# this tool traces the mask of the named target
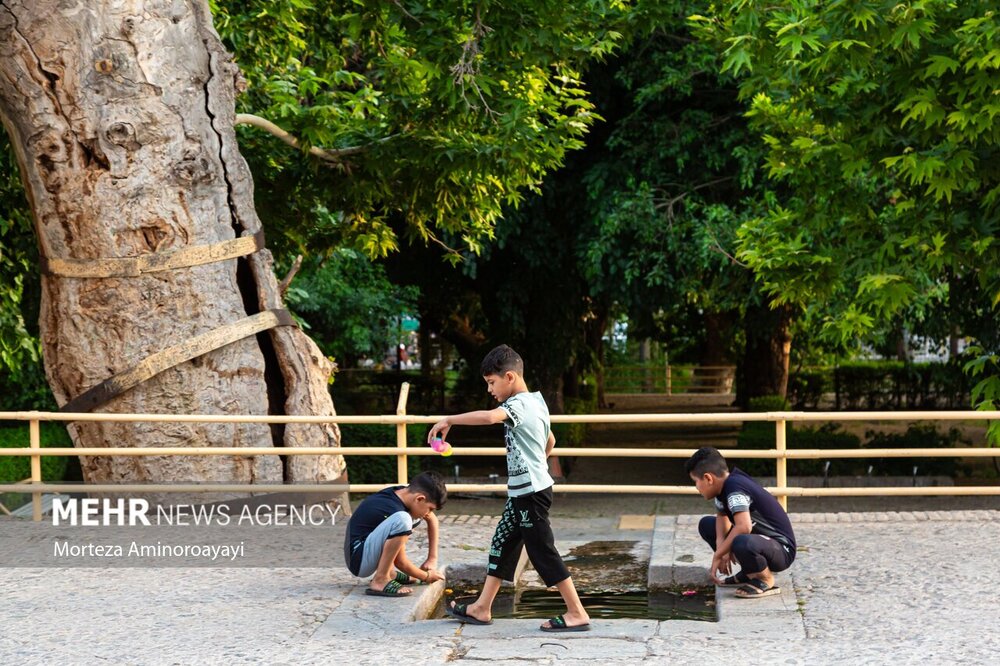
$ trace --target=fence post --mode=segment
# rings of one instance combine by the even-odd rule
[[[31,419],[29,422],[29,437],[31,449],[40,449],[40,423],[38,419]],[[36,485],[42,483],[41,464],[41,455],[32,455],[30,460],[31,476],[31,484]],[[42,497],[40,492],[32,492],[33,519],[36,523],[42,521]]]
[[[666,385],[666,395],[672,395],[672,386],[671,384],[672,380],[672,376],[671,367],[668,361],[666,367],[665,373],[666,373],[665,379]]]
[[[408,469],[407,456],[404,454],[407,447],[407,435],[406,424],[400,423],[396,425],[397,447],[402,450],[397,456],[397,483],[401,485],[408,485]],[[401,416],[406,414],[406,407],[410,385],[408,382],[402,382],[400,388],[400,392],[397,407],[396,414]]]
[[[787,486],[787,458],[785,457],[786,447],[786,422],[783,418],[776,420],[776,446],[779,456],[776,460],[776,487],[784,490]],[[783,509],[787,510],[787,495],[779,495],[778,500]]]

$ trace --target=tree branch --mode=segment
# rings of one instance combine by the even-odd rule
[[[279,285],[279,292],[282,298],[284,298],[291,282],[301,267],[303,259],[301,254],[296,256],[292,266],[289,271]]]
[[[278,138],[293,148],[301,149],[301,142],[295,137],[267,119],[251,114],[237,114],[235,124],[247,124],[262,129]],[[398,134],[385,137],[370,144],[339,149],[327,149],[311,146],[307,152],[312,155],[328,162],[340,164],[343,157],[360,153],[372,146],[381,143],[398,136]]]

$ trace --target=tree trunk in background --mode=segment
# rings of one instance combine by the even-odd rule
[[[791,337],[792,309],[788,306],[780,306],[774,310],[766,305],[750,307],[745,317],[746,335],[746,344],[743,361],[741,365],[738,392],[738,403],[745,408],[751,398],[773,395],[786,396],[787,390]]]
[[[183,248],[214,244],[259,231],[249,170],[238,150],[233,128],[239,72],[215,33],[206,1],[138,0],[68,3],[55,0],[1,0],[0,5],[0,114],[16,151],[34,217],[40,252],[44,258],[86,260],[145,256]],[[283,308],[268,250],[246,257],[128,277],[78,278],[44,275],[40,322],[46,373],[60,405],[152,354],[262,311]],[[332,366],[308,337],[295,327],[282,326],[230,344],[170,368],[103,404],[96,411],[113,413],[333,415],[327,382]],[[279,458],[280,448],[273,457],[148,457],[84,458],[81,463],[86,482],[210,482],[243,483],[322,482],[340,478],[345,466],[341,455]],[[338,446],[339,430],[333,425],[291,425],[273,430],[261,424],[77,423],[69,427],[77,447],[129,446]]]
[[[900,326],[895,331],[895,354],[898,361],[905,363],[909,361],[909,355],[907,341],[907,335],[905,327]]]
[[[651,358],[651,341],[648,337],[641,340],[638,351],[639,355],[639,364],[646,364]]]
[[[730,312],[705,312],[703,319],[705,330],[705,342],[700,357],[700,364],[704,366],[716,366],[727,365],[731,363],[728,353],[729,346],[724,339],[732,327],[732,317]]]
[[[653,370],[649,366],[652,355],[652,344],[650,338],[644,338],[640,343],[638,351],[639,353],[639,363],[642,367],[642,392],[648,392],[652,391],[654,379],[652,374]]]
[[[598,408],[603,408],[607,407],[605,396],[604,371],[605,357],[604,336],[609,322],[608,308],[594,303],[592,310],[592,316],[584,321],[584,339],[586,348],[590,353],[589,365],[593,368],[595,376],[595,395]]]

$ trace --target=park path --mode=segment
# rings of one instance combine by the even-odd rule
[[[495,666],[522,664],[698,664],[750,663],[817,664],[995,664],[1000,639],[993,625],[1000,614],[1000,575],[995,560],[1000,549],[999,510],[984,511],[829,514],[792,514],[801,548],[796,562],[782,580],[792,590],[794,609],[759,602],[714,624],[679,621],[603,620],[589,634],[549,635],[538,632],[536,620],[502,620],[487,628],[461,625],[451,620],[409,621],[417,600],[366,598],[360,583],[342,569],[291,568],[275,569],[0,569],[0,664],[45,664],[402,664],[489,663]],[[446,564],[483,561],[495,517],[450,514],[442,519],[442,558]],[[555,520],[557,542],[608,529],[606,522],[581,518]],[[669,516],[678,526],[693,529],[697,516]],[[343,525],[331,530],[331,548],[339,548]]]

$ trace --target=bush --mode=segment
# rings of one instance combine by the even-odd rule
[[[826,424],[817,428],[793,428],[789,422],[786,426],[786,446],[790,449],[848,449],[861,447],[861,440],[854,435],[841,431],[841,426],[834,424]],[[746,422],[738,437],[738,448],[752,450],[773,449],[775,445],[775,424],[770,422]],[[774,476],[777,462],[771,459],[743,459],[737,465],[745,472],[753,476]],[[788,460],[787,471],[788,475],[823,475],[826,460]],[[788,402],[782,396],[764,396],[750,399],[749,411],[758,412],[783,411],[788,409]],[[833,460],[829,474],[847,474],[858,466],[854,460]]]
[[[834,392],[837,409],[859,410],[866,409],[871,410],[895,408],[932,409],[968,407],[970,390],[969,379],[958,363],[905,363],[898,361],[861,361],[843,363],[834,368],[816,368],[792,373],[789,378],[788,394],[795,409],[817,409],[824,394]]]
[[[764,412],[787,411],[789,408],[789,403],[783,396],[777,395],[772,395],[768,396],[761,396],[750,399],[748,405],[748,411],[753,412]],[[760,423],[747,425],[761,425]]]
[[[22,456],[1,456],[0,461],[0,483],[14,483],[31,477],[30,457]],[[66,448],[74,446],[64,426],[58,423],[42,422],[40,426],[42,448]],[[60,481],[64,479],[69,460],[67,456],[46,456],[41,458],[42,477],[45,482]],[[28,423],[24,423],[21,427],[0,428],[0,448],[20,448],[29,446]]]
[[[737,445],[739,449],[759,450],[775,448],[775,427],[772,422],[745,422],[738,436]],[[787,401],[781,396],[774,395],[750,398],[747,411],[754,412],[786,411],[788,407]],[[775,461],[767,459],[740,459],[737,466],[751,476],[766,476],[774,474],[775,468]],[[735,464],[730,462],[731,467]]]
[[[21,371],[17,377],[6,371],[0,373],[0,411],[57,411],[58,407],[46,380],[41,361],[34,364],[22,367]]]
[[[838,424],[825,424],[817,428],[793,428],[789,423],[786,427],[786,444],[788,449],[861,449],[861,440],[857,436],[843,431]],[[739,436],[738,443],[739,448],[752,450],[773,449],[775,445],[774,423],[748,423]],[[787,466],[787,474],[799,476],[822,475],[827,461],[820,459],[814,460],[789,460]],[[776,468],[775,460],[768,459],[746,459],[739,462],[738,466],[752,476],[774,476]],[[856,459],[833,459],[828,474],[833,475],[857,474],[862,466]],[[747,431],[747,426],[758,426]]]
[[[869,449],[888,448],[953,448],[957,445],[971,443],[962,439],[960,430],[952,428],[946,433],[939,432],[933,424],[913,424],[908,427],[905,433],[888,433],[867,431],[864,447]],[[957,468],[957,460],[953,457],[943,458],[889,458],[873,459],[870,463],[879,475],[912,475],[914,466],[918,468],[918,473],[922,475],[936,475],[953,476]]]
[[[795,429],[790,434],[787,448],[800,449],[861,449],[861,440],[856,435],[842,431],[840,424],[828,423],[816,428]],[[823,476],[827,461],[820,458],[815,460],[791,460],[788,464],[788,474],[802,476],[812,475]],[[832,459],[827,473],[832,476],[859,474],[864,465],[860,459]]]
[[[818,409],[824,394],[832,390],[832,375],[829,371],[815,370],[803,370],[790,375],[788,383],[788,396],[793,408],[797,410]]]
[[[949,408],[967,404],[969,400],[969,390],[968,379],[957,363],[904,363],[896,361],[874,361],[842,364],[833,370],[833,380],[836,393],[838,409],[932,408]]]

